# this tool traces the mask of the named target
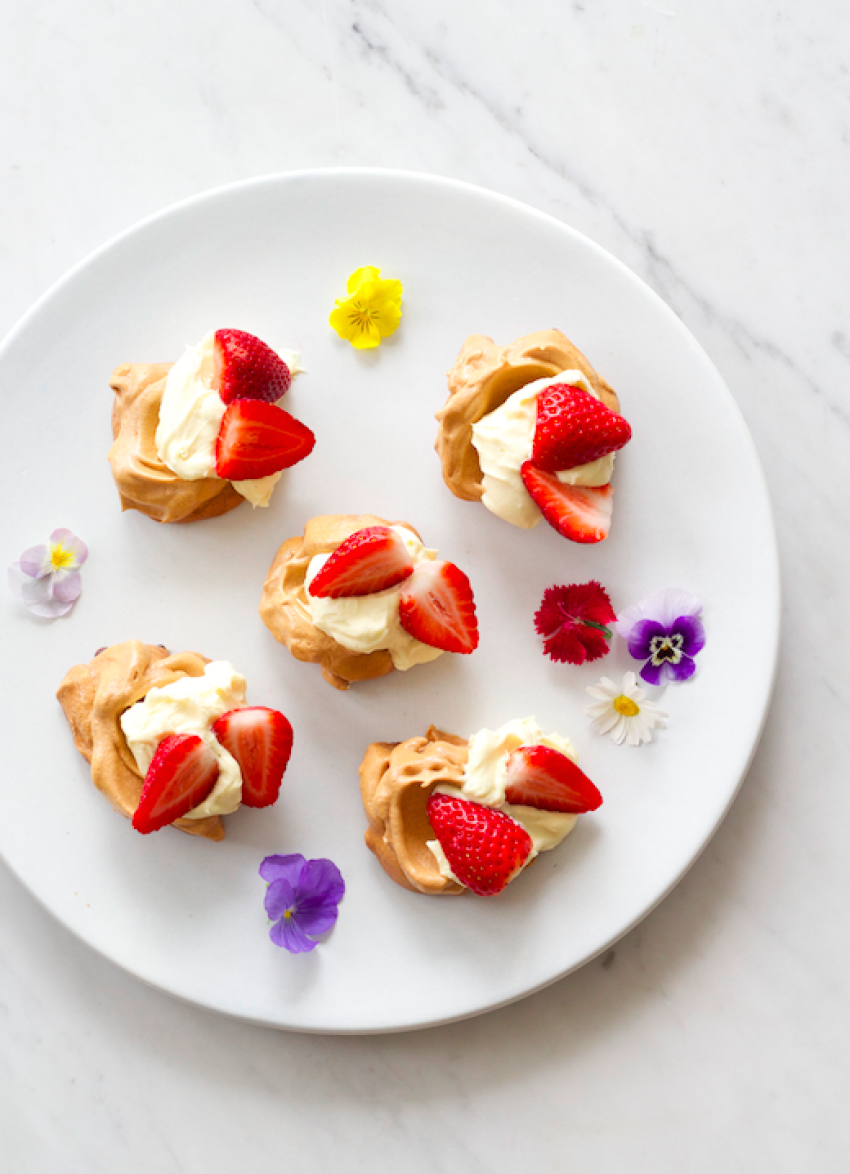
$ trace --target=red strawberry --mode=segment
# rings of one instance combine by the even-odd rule
[[[507,782],[505,796],[508,803],[552,811],[578,814],[598,809],[602,802],[602,797],[597,788],[568,756],[552,748],[540,745],[525,745],[510,754],[507,764]]]
[[[291,374],[288,366],[270,347],[255,336],[243,331],[234,329],[222,329],[215,332],[214,358],[215,366],[213,386],[218,388],[222,401],[228,403],[239,398],[259,400],[274,403],[290,388]]]
[[[445,651],[467,654],[475,650],[479,640],[474,600],[469,578],[451,562],[426,560],[418,565],[402,590],[399,602],[399,616],[402,627],[412,636],[422,642]]]
[[[265,477],[295,464],[309,455],[315,445],[315,437],[311,430],[276,405],[253,399],[237,399],[230,403],[222,419],[216,444],[216,472],[223,479],[234,481]]]
[[[212,725],[212,732],[221,744],[237,760],[242,776],[242,804],[251,807],[265,807],[274,803],[278,797],[284,772],[290,757],[293,741],[292,726],[286,717],[278,711],[265,707],[243,707],[226,712]]]
[[[599,487],[573,486],[563,483],[552,473],[541,471],[529,461],[521,466],[521,475],[527,491],[540,509],[546,521],[565,537],[580,543],[594,543],[604,540],[609,532],[613,507],[614,488],[610,484]]]
[[[428,798],[427,809],[428,817],[453,873],[461,883],[478,895],[486,896],[498,894],[518,872],[528,857],[533,847],[531,838],[522,826],[502,812],[475,802],[435,792]]]
[[[356,531],[336,548],[309,585],[309,594],[318,597],[337,598],[372,594],[397,585],[413,573],[414,565],[406,546],[397,533],[388,527],[374,526]]]
[[[553,384],[538,395],[536,425],[531,460],[539,468],[549,471],[565,470],[594,461],[622,448],[631,438],[631,429],[626,420],[582,388],[566,384]]]
[[[185,815],[204,800],[215,786],[219,773],[219,765],[211,749],[197,734],[176,734],[165,737],[159,744],[147,772],[139,803],[132,820],[133,827],[144,835],[153,832]]]

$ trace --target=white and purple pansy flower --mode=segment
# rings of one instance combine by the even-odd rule
[[[703,648],[706,641],[704,628],[701,617],[702,603],[697,597],[681,589],[669,588],[622,611],[615,626],[618,633],[626,640],[632,657],[645,662],[640,670],[641,679],[654,686],[682,682],[692,677],[696,669],[695,657]]]
[[[79,570],[89,554],[86,544],[68,529],[60,528],[52,533],[47,543],[30,548],[8,567],[8,582],[11,593],[34,614],[46,618],[56,618],[69,612],[81,594],[81,578]]]
[[[259,874],[268,884],[264,901],[266,912],[273,924],[268,932],[273,943],[293,953],[304,953],[312,951],[318,943],[313,939],[331,929],[337,921],[339,903],[345,893],[345,885],[339,869],[328,859],[307,860],[301,854],[269,855],[261,862]]]

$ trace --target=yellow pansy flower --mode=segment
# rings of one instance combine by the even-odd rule
[[[379,267],[365,266],[352,273],[347,282],[348,297],[337,299],[329,320],[331,327],[344,339],[357,349],[369,349],[379,346],[381,339],[394,333],[398,326],[402,313],[402,284],[399,280],[381,279]]]

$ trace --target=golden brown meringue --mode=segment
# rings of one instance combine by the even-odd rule
[[[88,663],[73,666],[62,681],[57,696],[72,732],[76,748],[91,765],[92,781],[120,814],[131,820],[139,803],[144,782],[120,725],[121,714],[144,697],[150,689],[167,685],[184,676],[202,676],[208,659],[191,651],[171,655],[166,648],[128,641],[104,649]],[[171,825],[181,831],[216,841],[223,840],[225,833],[222,817],[214,816],[200,819],[178,819]]]
[[[310,561],[316,555],[331,552],[356,531],[372,526],[403,525],[419,538],[415,529],[406,522],[394,523],[373,515],[321,515],[306,522],[303,536],[290,539],[279,548],[265,581],[259,610],[262,619],[277,641],[285,645],[297,660],[321,664],[324,679],[337,689],[346,690],[351,683],[383,676],[395,670],[389,650],[364,653],[349,650],[315,626],[308,613],[305,580]]]
[[[428,797],[438,784],[462,785],[468,754],[468,741],[431,727],[424,737],[415,737],[401,743],[371,743],[360,766],[361,798],[369,823],[364,840],[387,874],[402,887],[429,895],[455,895],[464,891],[463,887],[440,873],[435,857],[425,843],[435,838],[427,813]]]
[[[544,330],[522,337],[506,347],[499,347],[487,336],[472,335],[467,338],[454,365],[448,373],[449,397],[436,416],[439,426],[435,447],[441,461],[445,483],[456,496],[465,500],[479,501],[483,495],[482,475],[477,452],[472,443],[472,425],[499,407],[518,389],[539,379],[551,378],[563,371],[573,369],[583,373],[606,406],[619,413],[619,401],[613,389],[594,369],[582,353],[559,330]]]
[[[235,508],[245,500],[229,482],[215,477],[189,481],[178,477],[158,457],[155,441],[160,406],[170,364],[124,364],[113,371],[110,384],[115,394],[112,417],[113,443],[108,454],[123,510],[135,509],[157,521],[166,523],[193,522],[221,515]]]

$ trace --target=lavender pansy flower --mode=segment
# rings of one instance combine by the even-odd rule
[[[681,589],[670,588],[622,611],[615,626],[618,633],[627,641],[630,654],[636,659],[646,661],[640,670],[641,678],[654,687],[670,682],[682,682],[693,676],[696,666],[694,658],[705,646],[705,633],[701,617],[702,603],[698,598]]]
[[[51,533],[48,543],[30,548],[23,553],[18,561],[8,566],[8,583],[12,594],[36,615],[47,618],[56,618],[69,612],[81,593],[81,578],[79,569],[88,556],[87,545],[68,529],[60,528]]]
[[[338,904],[345,892],[344,881],[336,865],[326,859],[307,860],[300,854],[267,856],[261,863],[258,874],[269,884],[264,901],[266,912],[273,923],[268,933],[273,943],[293,953],[311,952],[318,943],[312,939],[330,930],[338,918]]]

